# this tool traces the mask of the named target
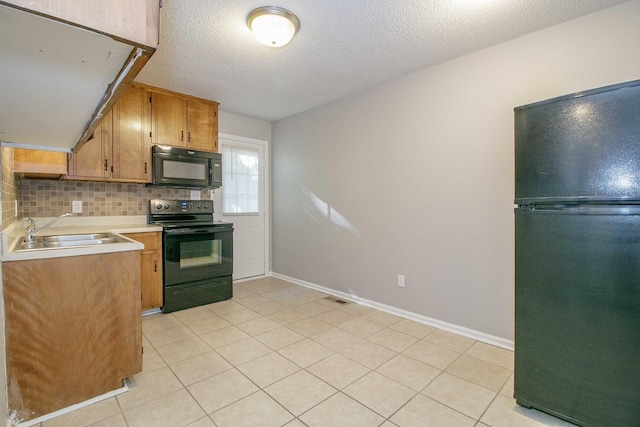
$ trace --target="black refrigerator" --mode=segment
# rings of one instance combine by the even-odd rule
[[[640,427],[640,80],[574,94],[515,108],[515,330],[515,372],[514,395],[519,405],[538,409],[581,426],[624,427]]]

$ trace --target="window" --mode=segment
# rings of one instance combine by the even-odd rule
[[[219,240],[204,240],[180,242],[180,269],[210,265],[217,265],[222,264],[221,249],[222,241],[218,239]]]
[[[259,151],[254,149],[232,147],[223,145],[222,148],[223,170],[222,195],[222,209],[224,214],[259,214]]]

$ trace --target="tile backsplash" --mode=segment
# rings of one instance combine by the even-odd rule
[[[18,217],[53,217],[72,211],[72,201],[82,201],[83,207],[82,216],[114,216],[147,215],[149,199],[161,198],[168,199],[190,199],[191,190],[156,187],[147,187],[143,184],[101,182],[67,181],[23,179],[18,181]],[[209,191],[201,191],[201,199],[208,199]]]

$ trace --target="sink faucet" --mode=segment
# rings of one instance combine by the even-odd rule
[[[44,230],[49,227],[60,219],[64,217],[70,216],[74,216],[74,213],[65,213],[52,220],[36,231],[36,221],[32,218],[28,217],[25,221],[26,225],[25,230],[25,236],[22,245],[25,246],[31,246],[35,244],[35,238],[38,234]]]

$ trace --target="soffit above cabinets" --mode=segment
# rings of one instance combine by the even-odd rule
[[[142,54],[143,49],[103,34],[67,24],[19,9],[0,4],[0,140],[3,145],[12,145],[58,151],[70,151],[82,140],[89,139],[91,129],[100,122],[103,111],[115,101],[114,95],[120,83],[133,80],[142,65],[135,63]],[[152,54],[147,51],[145,60]]]

